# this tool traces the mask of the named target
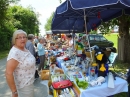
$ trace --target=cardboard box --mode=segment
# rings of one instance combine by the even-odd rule
[[[50,73],[49,70],[42,70],[40,73],[41,77],[40,75],[41,80],[49,80]]]
[[[91,58],[91,53],[92,55],[93,62],[95,59],[95,51],[93,50],[94,51],[89,52],[91,51],[87,51],[85,52],[86,56],[86,57]]]

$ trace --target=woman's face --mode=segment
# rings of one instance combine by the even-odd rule
[[[44,39],[40,39],[40,43],[44,43]]]
[[[71,38],[70,37],[67,38],[70,42]]]
[[[23,34],[18,34],[16,38],[15,39],[15,45],[20,48],[24,48],[26,44],[27,39],[26,35],[22,33]]]

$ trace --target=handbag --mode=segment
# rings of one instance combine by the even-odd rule
[[[36,70],[35,73],[35,78],[39,78],[38,70]]]

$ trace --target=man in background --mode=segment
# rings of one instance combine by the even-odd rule
[[[28,49],[31,53],[35,58],[36,51],[35,53],[35,49],[33,43],[34,39],[34,35],[33,34],[29,34],[28,36],[28,40],[25,46],[27,50]]]
[[[33,42],[34,40],[34,35],[32,34],[28,34],[28,41],[27,41],[25,46],[27,50],[28,49],[31,53],[36,59],[36,53]],[[39,78],[39,75],[37,69],[35,72],[35,78]]]

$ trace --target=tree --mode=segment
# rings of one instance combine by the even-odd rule
[[[59,0],[60,3],[62,3],[62,0]]]
[[[49,18],[48,18],[46,23],[44,27],[44,28],[46,31],[51,30],[51,26],[53,15],[54,17],[54,11]],[[59,0],[60,4],[62,3],[62,0]]]
[[[126,62],[130,63],[130,53],[129,55],[130,51],[130,48],[129,50],[130,46],[130,35],[129,31],[130,27],[130,16],[126,15],[122,15],[122,16],[118,18],[119,26],[119,32],[118,47],[119,51],[118,52],[122,58],[119,59],[124,60],[122,61]]]
[[[11,6],[9,10],[11,11],[13,18],[12,22],[13,22],[14,27],[17,29],[22,29],[28,33],[28,34],[33,33],[31,34],[35,34],[39,33],[39,23],[37,15],[32,9],[33,8],[27,7],[29,8],[24,8],[20,6]]]
[[[10,3],[15,3],[19,1],[20,0],[0,0],[0,24],[3,23],[3,22],[6,18],[6,14]]]
[[[47,22],[44,27],[46,31],[51,30],[51,26],[53,15],[54,17],[54,11],[49,18],[48,17]]]
[[[14,26],[13,25],[10,21],[11,20],[11,16],[9,12],[8,13],[9,4],[18,2],[20,0],[0,0],[0,39],[3,41],[0,41],[0,50],[7,49],[11,48],[10,47],[11,38],[13,30],[14,30]]]
[[[37,17],[38,17],[36,13],[30,8],[24,8],[20,6],[12,6],[8,7],[8,10],[6,10],[6,17],[4,17],[4,19],[0,26],[0,39],[3,41],[0,41],[0,50],[4,49],[8,49],[10,48],[12,33],[13,35],[14,30],[18,29],[22,29],[28,33],[36,34],[39,33],[39,22]]]
[[[111,27],[111,28],[115,26],[116,25],[120,26],[119,27],[119,32],[118,45],[118,49],[117,47],[118,51],[118,59],[123,61],[126,62],[130,63],[130,56],[129,52],[130,54],[130,48],[129,50],[130,46],[130,35],[129,31],[130,27],[130,17],[129,15],[125,15],[123,14],[122,16],[114,19],[110,21],[104,23],[103,22],[101,26],[99,26],[99,29],[103,32],[105,33],[109,31],[110,30],[109,27]]]

